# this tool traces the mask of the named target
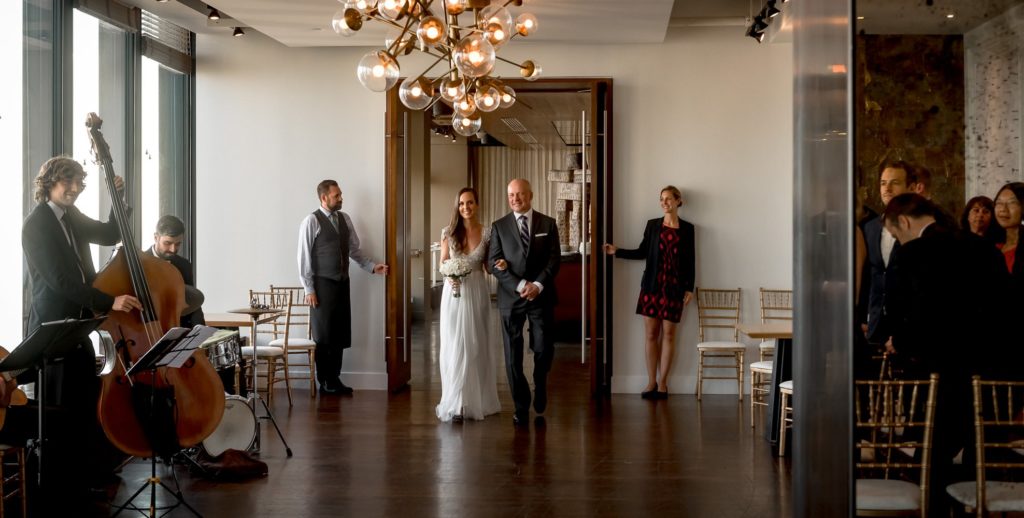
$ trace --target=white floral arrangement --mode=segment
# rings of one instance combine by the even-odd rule
[[[472,266],[470,262],[463,258],[451,258],[442,262],[439,268],[439,272],[445,277],[452,279],[452,291],[453,297],[460,298],[460,293],[459,289],[460,285],[459,281],[463,278],[469,275],[472,271]]]

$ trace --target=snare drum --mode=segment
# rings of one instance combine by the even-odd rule
[[[216,457],[228,449],[234,449],[244,451],[249,449],[254,445],[256,434],[256,418],[246,399],[236,395],[227,395],[222,420],[213,433],[202,442],[203,449],[211,456]]]
[[[204,350],[209,360],[213,366],[218,371],[232,367],[238,363],[240,356],[241,345],[238,331],[218,330],[211,337],[201,344],[200,348]]]

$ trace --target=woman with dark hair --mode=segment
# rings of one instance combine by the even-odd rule
[[[633,249],[622,249],[610,244],[604,244],[605,254],[628,259],[642,259],[646,261],[636,313],[644,316],[646,363],[649,380],[641,395],[645,399],[666,399],[668,394],[668,381],[674,355],[675,340],[683,310],[693,297],[695,274],[694,226],[678,217],[678,210],[684,200],[678,188],[670,185],[661,190],[659,199],[664,216],[648,220],[640,247]]]
[[[1019,245],[1022,226],[1022,213],[1021,204],[1024,199],[1024,182],[1012,182],[1003,186],[998,192],[994,201],[994,213],[996,221],[1005,234],[996,244],[997,248],[1002,252],[1007,270],[1011,277],[1010,299],[1018,310],[1024,306],[1024,264],[1024,254]],[[1021,316],[1019,310],[1014,316]]]
[[[484,268],[491,228],[480,223],[478,215],[478,197],[475,190],[467,187],[459,191],[450,224],[442,230],[441,251],[442,272],[448,272],[443,288],[439,318],[440,332],[439,363],[442,387],[442,397],[436,408],[436,415],[442,421],[460,421],[464,418],[479,419],[500,411],[500,404],[498,400],[492,338],[497,335],[492,325],[490,294],[484,275]],[[458,271],[460,275],[450,275],[451,271]]]
[[[970,199],[966,204],[960,219],[960,227],[964,231],[995,242],[1000,234],[998,225],[992,225],[994,208],[993,201],[989,198],[985,196],[977,196]]]

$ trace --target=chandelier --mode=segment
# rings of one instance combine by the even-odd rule
[[[522,0],[491,1],[487,0],[339,0],[343,7],[333,17],[332,28],[341,35],[350,36],[356,33],[366,21],[373,20],[397,28],[401,34],[385,43],[386,48],[369,52],[360,61],[357,68],[357,76],[362,85],[373,91],[382,92],[396,86],[400,73],[398,58],[417,50],[436,58],[432,65],[417,76],[410,76],[400,85],[398,94],[403,105],[414,110],[424,109],[441,99],[452,105],[455,112],[452,121],[454,130],[465,137],[475,134],[481,128],[481,114],[512,106],[516,99],[516,92],[493,74],[496,61],[501,61],[518,67],[520,75],[528,81],[539,79],[541,67],[532,60],[517,63],[497,56],[496,52],[513,38],[530,36],[537,30],[537,18],[525,12],[514,18],[507,8],[510,4],[521,6]],[[431,79],[427,74],[442,62],[448,67],[447,71]]]

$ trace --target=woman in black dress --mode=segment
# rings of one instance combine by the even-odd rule
[[[644,399],[666,399],[668,394],[668,381],[673,359],[675,339],[683,310],[693,297],[695,270],[693,225],[679,218],[677,211],[683,202],[680,190],[673,186],[668,186],[660,191],[660,205],[665,215],[648,221],[639,247],[635,249],[621,249],[611,244],[604,244],[605,253],[627,259],[642,259],[646,261],[636,312],[644,317],[646,344],[646,363],[649,380],[641,395]]]

